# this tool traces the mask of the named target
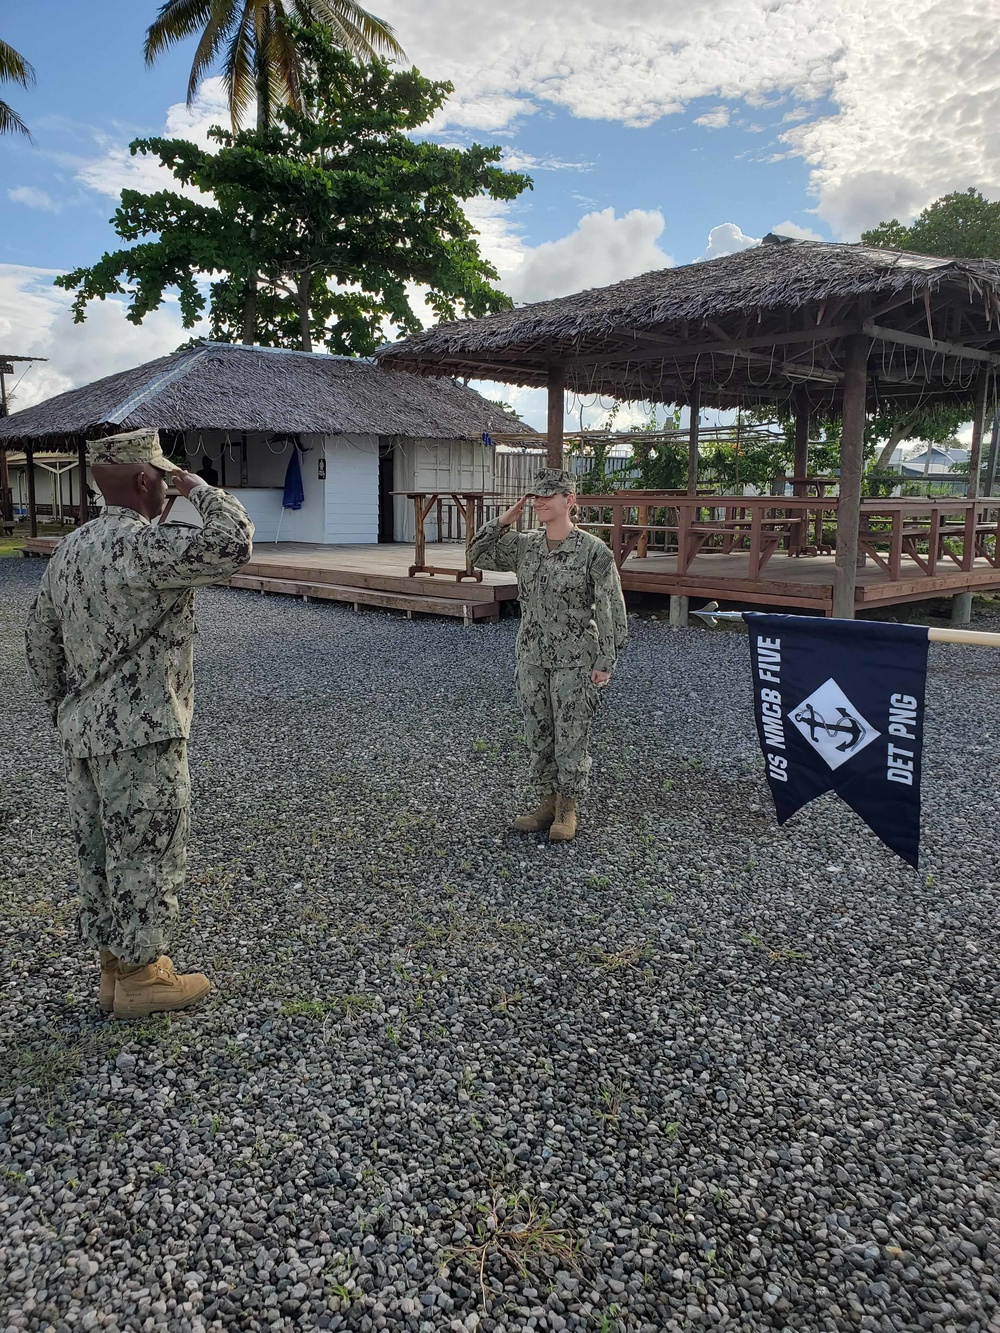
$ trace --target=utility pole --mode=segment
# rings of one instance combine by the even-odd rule
[[[13,509],[5,442],[0,438],[0,521],[13,522]],[[8,355],[0,354],[0,419],[5,418],[9,415],[6,381],[6,377],[14,374],[14,362],[25,362],[44,361],[48,358]]]

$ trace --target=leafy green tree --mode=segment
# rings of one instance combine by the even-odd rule
[[[921,212],[909,227],[894,218],[862,233],[862,242],[868,245],[906,250],[940,257],[1000,259],[1000,201],[988,201],[975,187],[964,191],[954,192],[937,200]]]
[[[193,35],[200,34],[188,80],[187,99],[190,105],[200,82],[220,64],[228,98],[232,128],[237,131],[249,106],[255,105],[258,129],[272,124],[277,109],[286,104],[301,112],[305,109],[303,89],[307,81],[306,59],[295,38],[296,29],[288,20],[304,27],[316,22],[326,26],[334,43],[363,61],[378,56],[401,60],[404,54],[390,26],[367,11],[355,0],[165,0],[145,36],[144,55],[150,65],[167,49]]]
[[[908,227],[894,218],[862,233],[863,244],[898,249],[941,257],[1000,259],[1000,202],[989,201],[977,189],[971,188],[944,196],[925,208]],[[968,409],[934,407],[915,410],[906,414],[882,412],[874,419],[883,429],[875,471],[885,469],[896,447],[904,440],[915,437],[938,445],[949,439],[968,418]]]
[[[35,80],[35,71],[29,62],[8,44],[0,40],[0,83],[14,83],[26,88],[31,86]],[[24,122],[8,103],[0,99],[0,135],[13,132],[20,133],[30,138],[30,133]]]
[[[423,326],[411,302],[416,288],[439,320],[507,308],[509,301],[493,284],[499,275],[483,256],[461,202],[481,194],[507,201],[531,186],[530,178],[500,168],[500,147],[448,148],[412,137],[442,105],[453,86],[424,79],[416,70],[394,71],[382,62],[360,64],[334,45],[327,30],[314,26],[296,33],[311,72],[303,90],[306,110],[283,108],[273,127],[236,132],[215,128],[210,134],[220,147],[213,153],[184,140],[136,140],[131,151],[156,155],[178,182],[203,194],[125,191],[112,222],[127,246],[57,279],[57,285],[76,292],[74,308],[77,323],[85,318],[87,302],[115,293],[129,293],[128,319],[137,324],[163,301],[167,288],[178,289],[184,327],[194,326],[206,306],[202,277],[212,276],[209,317],[212,337],[310,349],[318,342],[337,353],[368,354],[383,341],[387,323],[409,333]],[[247,328],[245,295],[252,285],[259,285],[254,328]]]

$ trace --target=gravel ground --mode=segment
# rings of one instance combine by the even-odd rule
[[[0,560],[0,957],[0,1329],[56,1329],[647,1330],[1000,1330],[996,793],[1000,782],[997,660],[988,649],[932,648],[925,788],[925,861],[919,876],[885,850],[847,808],[827,797],[777,829],[752,735],[746,637],[633,619],[631,641],[595,731],[595,784],[576,843],[557,848],[502,831],[525,794],[512,686],[514,622],[472,627],[214,589],[200,595],[197,722],[192,747],[195,813],[187,910],[173,956],[182,967],[205,966],[218,988],[201,1011],[134,1025],[98,1017],[95,963],[72,939],[74,892],[57,745],[29,691],[19,638],[39,564]]]

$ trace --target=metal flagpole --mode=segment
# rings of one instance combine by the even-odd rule
[[[952,643],[1000,648],[1000,633],[928,627],[928,637],[930,641]],[[720,611],[716,602],[707,605],[704,609],[689,613],[699,617],[712,627],[719,621],[743,620],[745,612],[740,610],[732,611]],[[813,617],[789,617],[796,619],[809,620]],[[892,622],[871,622],[877,624],[883,624]]]

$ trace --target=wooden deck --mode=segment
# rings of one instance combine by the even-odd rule
[[[408,576],[408,569],[414,562],[415,546],[404,544],[347,546],[282,542],[257,544],[249,564],[229,580],[229,586],[253,591],[291,595],[306,599],[341,601],[358,607],[371,606],[407,612],[453,616],[468,620],[498,620],[502,602],[518,596],[515,576],[483,572],[482,581],[438,575]],[[431,546],[435,564],[461,572],[465,567],[463,543],[444,543]],[[50,556],[59,539],[48,537],[27,540],[25,554]]]
[[[415,548],[407,544],[338,546],[298,543],[260,543],[247,566],[230,580],[230,587],[391,609],[405,612],[454,616],[468,620],[497,620],[502,603],[517,597],[514,575],[485,573],[481,582],[438,575],[407,576]],[[683,596],[758,606],[831,612],[835,557],[826,554],[793,557],[782,551],[774,553],[756,579],[751,578],[749,551],[716,551],[695,555],[684,573],[677,573],[677,555],[651,551],[643,558],[631,553],[620,567],[625,592]],[[978,557],[967,570],[940,563],[931,577],[910,557],[901,557],[898,578],[893,579],[870,558],[858,572],[856,607],[889,606],[971,590],[1000,589],[1000,569]],[[464,544],[444,543],[433,545],[434,562],[459,571],[464,567]],[[25,553],[47,555],[55,549],[57,538],[29,539]]]
[[[685,574],[677,575],[677,556],[651,552],[644,558],[629,556],[620,570],[624,591],[640,592],[786,608],[813,609],[831,613],[835,562],[832,555],[790,557],[780,552],[772,557],[758,578],[751,580],[748,552],[716,553],[695,556]],[[914,560],[902,557],[899,578],[894,580],[870,560],[858,570],[855,609],[885,606],[950,595],[967,590],[980,591],[1000,588],[1000,571],[984,559],[977,559],[971,571],[942,567],[929,577]]]

